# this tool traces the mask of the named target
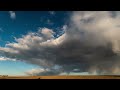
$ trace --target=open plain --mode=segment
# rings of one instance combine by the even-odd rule
[[[100,76],[94,75],[88,76],[87,74],[86,76],[84,75],[82,76],[0,76],[0,79],[120,79],[120,76],[114,75],[116,76],[110,75],[105,75],[107,76],[101,75],[103,76],[98,75]]]

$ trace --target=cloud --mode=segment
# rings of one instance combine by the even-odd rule
[[[15,19],[16,17],[16,15],[14,11],[9,11],[10,17],[11,19]]]
[[[8,58],[10,58],[18,60],[22,60],[26,62],[38,65],[44,68],[44,69],[43,71],[39,70],[32,70],[32,72],[38,73],[35,75],[48,75],[48,72],[49,72],[50,76],[52,72],[53,75],[58,75],[62,72],[74,72],[74,70],[77,70],[77,72],[87,72],[91,74],[120,74],[119,72],[120,64],[120,34],[119,36],[120,30],[120,16],[119,12],[101,11],[81,11],[79,12],[73,12],[70,18],[69,25],[63,27],[64,30],[65,28],[65,32],[60,36],[56,38],[55,38],[53,34],[55,33],[52,29],[46,28],[41,28],[36,32],[32,32],[22,36],[21,38],[16,39],[16,42],[6,44],[6,47],[0,47],[0,52]],[[56,65],[62,67],[56,70],[52,68]],[[49,71],[45,71],[44,70],[46,69],[49,69]]]
[[[48,39],[55,37],[53,36],[55,33],[55,31],[54,33],[52,29],[44,28],[41,30],[40,28],[39,32],[41,32],[41,34],[45,35],[43,37],[47,38]]]
[[[28,71],[25,72],[26,74],[32,76],[30,75],[34,76],[43,75],[41,76],[52,75],[59,75],[60,73],[60,71],[51,70],[49,69],[38,68],[36,69],[32,69]]]
[[[7,60],[12,61],[17,61],[15,59],[11,59],[6,57],[1,56],[0,59],[0,61],[9,61]]]
[[[54,24],[49,18],[47,21],[48,26],[49,25],[53,25]]]
[[[4,32],[5,31],[1,28],[0,27],[0,32]]]
[[[63,25],[62,30],[65,31],[67,30],[68,26],[67,25]]]
[[[55,15],[55,11],[50,11],[48,12],[52,15]]]
[[[5,55],[10,58],[14,58],[20,60],[24,60],[24,61],[39,65],[46,66],[48,66],[52,64],[50,60],[50,62],[46,62],[46,57],[48,60],[48,58],[53,60],[54,58],[55,60],[55,51],[53,50],[54,48],[55,45],[56,47],[52,34],[53,33],[55,32],[51,31],[51,29],[43,28],[41,29],[39,29],[37,33],[28,33],[27,35],[23,35],[22,38],[15,39],[17,43],[13,42],[15,43],[10,43],[6,44],[6,47],[2,48],[4,47],[0,47],[0,49],[1,53]],[[30,60],[27,59],[29,58]]]
[[[38,68],[36,69],[32,69],[26,72],[24,72],[28,75],[35,75],[45,71],[46,70]]]

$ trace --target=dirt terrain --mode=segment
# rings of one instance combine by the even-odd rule
[[[95,76],[91,75],[93,76],[0,76],[0,79],[120,79],[120,76],[108,76],[110,75],[106,76]]]

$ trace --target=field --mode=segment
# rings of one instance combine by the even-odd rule
[[[120,79],[120,76],[114,76],[110,75],[109,77],[109,75],[105,76],[95,76],[91,75],[93,76],[0,76],[0,79]]]

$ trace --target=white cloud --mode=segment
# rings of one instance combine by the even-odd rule
[[[45,28],[41,29],[43,30],[38,30],[49,39],[54,37],[53,34],[56,33],[51,30],[52,29]]]
[[[41,76],[50,75],[59,75],[61,72],[54,70],[47,69],[39,68],[35,68],[37,69],[32,69],[28,71],[25,72],[26,75],[30,75],[31,77],[31,75],[33,76],[40,75],[38,76],[43,75]]]
[[[63,25],[62,30],[65,31],[69,28],[68,27],[67,25]]]
[[[23,60],[27,57],[25,56],[29,56],[32,60],[32,62],[30,61],[28,59],[28,62],[31,62],[31,63],[35,61],[35,64],[38,64],[36,63],[43,65],[48,66],[52,64],[49,62],[48,63],[41,59],[41,61],[38,57],[38,59],[35,59],[37,54],[39,58],[39,56],[43,56],[44,59],[44,54],[49,54],[49,51],[45,52],[43,51],[48,49],[45,48],[49,47],[48,48],[50,47],[51,48],[55,46],[56,46],[55,40],[54,40],[52,35],[53,35],[54,32],[50,29],[46,28],[41,28],[43,29],[39,29],[37,33],[28,33],[27,35],[23,35],[22,38],[15,39],[17,43],[10,43],[6,44],[6,47],[2,48],[4,47],[0,47],[0,50],[2,54],[7,54],[8,52],[10,57],[8,58],[13,58]],[[34,52],[35,55],[32,54],[34,53],[31,53],[31,51]],[[51,57],[51,59],[53,58],[55,57]],[[59,40],[56,41],[59,42]],[[38,53],[36,53],[37,50]],[[24,53],[24,57],[23,55]],[[33,55],[34,57],[32,57]]]
[[[11,59],[6,57],[1,56],[0,59],[0,61],[9,61],[7,60],[12,61],[17,61],[15,59]]]
[[[79,31],[86,33],[86,37],[91,37],[92,41],[89,42],[88,40],[88,42],[89,44],[100,45],[104,44],[108,42],[110,42],[114,45],[112,45],[114,51],[119,51],[120,45],[118,45],[120,40],[119,36],[120,30],[119,32],[120,27],[118,27],[120,24],[119,25],[120,19],[119,14],[114,18],[115,17],[111,17],[111,13],[106,11],[100,12],[92,12],[88,11],[90,12],[86,12],[82,11],[84,12],[75,12],[72,17],[73,25],[74,23],[75,27],[79,29]],[[92,36],[89,35],[91,34]],[[95,42],[97,43],[92,43]]]
[[[35,75],[45,71],[43,68],[38,68],[36,69],[32,69],[26,72],[24,72],[28,75]]]
[[[14,11],[9,11],[10,17],[11,19],[15,19],[16,17],[16,15]]]

